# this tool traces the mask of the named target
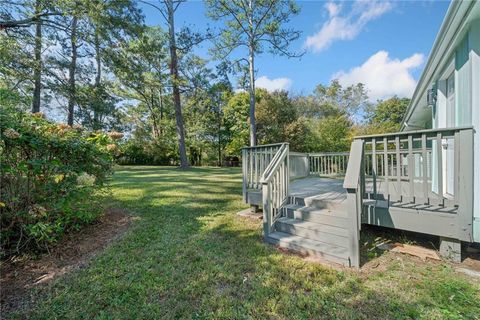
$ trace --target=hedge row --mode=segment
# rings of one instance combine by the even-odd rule
[[[115,139],[121,136],[117,133],[106,134],[89,132],[78,126],[71,127],[64,124],[57,124],[44,119],[42,114],[31,114],[8,108],[1,108],[0,113],[0,193],[1,257],[5,258],[11,255],[34,249],[45,249],[60,238],[62,234],[94,220],[102,213],[101,206],[95,204],[113,165],[113,154],[116,149]]]

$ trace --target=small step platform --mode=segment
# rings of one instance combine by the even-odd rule
[[[343,199],[339,200],[335,199],[327,199],[324,197],[305,197],[301,195],[296,195],[288,197],[288,202],[285,206],[284,216],[277,219],[273,227],[273,232],[266,237],[265,241],[283,248],[323,259],[349,267],[352,265],[350,255],[350,245],[351,237],[350,233],[351,223],[344,207]]]
[[[329,261],[337,263],[347,267],[350,266],[349,251],[347,248],[310,239],[284,232],[277,231],[272,233],[265,239],[268,243],[277,245],[284,248],[304,254],[325,259]]]

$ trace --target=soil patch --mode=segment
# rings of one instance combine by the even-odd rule
[[[104,249],[109,244],[118,239],[125,233],[134,217],[121,209],[115,208],[109,208],[101,218],[93,224],[86,226],[78,231],[69,233],[47,254],[42,255],[39,259],[35,260],[2,262],[1,269],[0,288],[1,315],[5,315],[13,311],[26,307],[36,298],[32,296],[31,289],[47,284],[53,279],[72,271],[86,266],[91,259]]]

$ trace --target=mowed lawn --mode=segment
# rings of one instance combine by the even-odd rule
[[[125,236],[93,260],[88,267],[58,279],[40,292],[40,301],[31,311],[14,315],[14,318],[47,319],[276,319],[476,319],[480,317],[480,288],[478,283],[459,274],[447,263],[415,263],[400,256],[368,272],[334,269],[291,255],[284,254],[272,247],[264,244],[261,237],[261,222],[239,217],[235,213],[246,207],[241,198],[241,173],[240,169],[194,168],[184,171],[175,168],[130,166],[118,168],[111,182],[112,199],[110,205],[123,208],[136,217],[131,228]]]

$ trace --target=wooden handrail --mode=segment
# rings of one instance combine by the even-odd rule
[[[289,170],[289,144],[283,144],[277,152],[274,157],[265,170],[261,178],[262,188],[263,214],[263,226],[264,236],[267,236],[271,233],[273,225],[277,218],[281,216],[284,210],[284,206],[288,200],[289,182],[290,177]]]
[[[253,146],[245,146],[241,148],[243,149],[248,149],[263,148],[272,147],[281,146],[286,143],[275,143],[273,144],[268,144]]]
[[[356,190],[359,186],[360,180],[362,173],[362,169],[363,153],[364,144],[362,140],[358,140],[353,142],[351,148],[350,155],[350,159],[348,164],[343,186],[346,189],[354,189]]]
[[[347,151],[343,152],[322,152],[312,153],[308,153],[309,156],[326,156],[343,155],[349,155],[349,152]]]
[[[352,142],[349,159],[343,186],[347,192],[347,198],[346,202],[347,206],[347,212],[350,223],[349,224],[350,250],[350,266],[358,268],[360,265],[360,247],[359,243],[360,239],[361,217],[363,208],[364,178],[363,158],[364,156],[364,142],[361,140],[356,140]]]
[[[473,126],[459,126],[461,127],[442,128],[432,129],[416,130],[408,131],[404,131],[392,133],[379,134],[369,135],[358,136],[354,137],[354,140],[363,139],[368,139],[382,137],[408,136],[409,135],[436,134],[440,132],[442,133],[445,132],[454,132],[464,130],[473,129]]]
[[[265,170],[260,181],[260,183],[264,184],[269,182],[271,180],[273,173],[277,170],[280,165],[282,160],[288,155],[288,144],[282,144],[281,148],[277,151],[274,157],[269,164]]]

